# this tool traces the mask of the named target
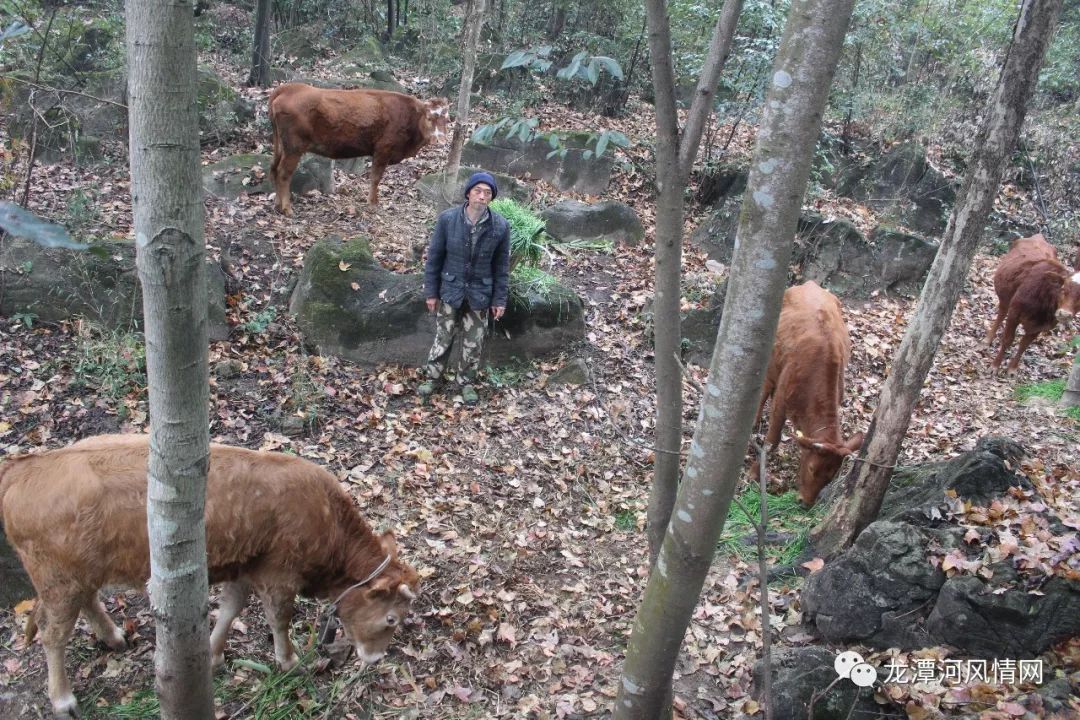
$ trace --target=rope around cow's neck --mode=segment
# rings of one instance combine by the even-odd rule
[[[381,574],[389,564],[392,556],[388,555],[374,571],[362,580],[346,588],[328,608],[331,613],[336,613],[338,605],[341,601],[350,591],[363,586],[373,580]]]

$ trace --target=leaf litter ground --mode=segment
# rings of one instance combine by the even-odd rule
[[[255,600],[227,645],[228,670],[218,674],[219,717],[434,718],[606,717],[648,564],[643,524],[651,473],[653,423],[652,358],[643,311],[651,295],[653,214],[647,152],[639,146],[616,171],[608,197],[632,204],[650,232],[642,248],[555,253],[552,271],[586,300],[587,339],[561,357],[498,371],[475,409],[448,395],[420,404],[416,367],[364,367],[306,352],[286,308],[305,251],[320,237],[367,235],[378,261],[397,272],[414,272],[436,215],[413,188],[418,177],[439,169],[446,149],[429,147],[419,157],[389,168],[381,186],[382,206],[365,206],[367,179],[337,175],[338,193],[297,198],[295,218],[277,216],[267,195],[207,201],[207,249],[229,269],[229,340],[211,343],[211,434],[215,441],[300,454],[330,467],[353,493],[369,523],[394,530],[425,582],[414,612],[383,662],[361,674],[335,654],[315,654],[296,683],[271,673],[272,643]],[[987,370],[989,355],[978,344],[995,307],[990,279],[996,259],[980,254],[911,422],[901,462],[911,464],[950,457],[990,432],[1021,440],[1033,457],[1024,469],[1071,528],[1079,527],[1078,425],[1048,404],[1022,404],[1014,399],[1015,386],[1067,375],[1070,358],[1063,331],[1029,349],[1017,379],[994,378]],[[63,445],[91,434],[146,430],[146,394],[137,388],[114,397],[84,386],[76,370],[92,329],[77,323],[28,327],[16,317],[0,325],[0,442],[4,454]],[[750,668],[760,652],[761,626],[753,567],[736,554],[720,553],[687,633],[676,676],[676,717],[729,718],[752,712]],[[139,592],[109,594],[106,604],[134,640],[123,654],[102,650],[81,622],[68,655],[75,686],[88,717],[151,716],[153,629],[145,599]],[[854,346],[844,413],[846,433],[867,427],[889,362],[915,304],[911,298],[882,295],[845,308]],[[92,212],[80,232],[108,236],[132,235],[126,162],[118,151],[111,163],[89,168],[60,165],[37,167],[31,210],[69,223],[71,193],[93,194]],[[26,606],[0,614],[0,715],[48,717],[41,645],[25,648],[20,631]],[[987,717],[1039,716],[1024,688],[947,688],[938,684],[893,694],[911,717],[932,717],[936,708],[963,707]],[[644,105],[622,122],[538,107],[544,127],[608,125],[641,142],[653,137],[650,109]],[[812,641],[800,624],[798,580],[773,585],[770,610],[782,645]],[[550,384],[546,380],[572,356],[586,360],[594,379],[581,387]],[[716,281],[701,252],[687,242],[684,273],[706,286]],[[788,437],[770,466],[775,479],[789,482],[797,462]],[[293,628],[307,648],[320,606],[306,602]],[[866,209],[826,197],[816,209],[857,220],[867,218]],[[1076,673],[1080,647],[1061,646],[1051,660],[1063,671]],[[267,145],[255,130],[207,160]],[[566,198],[591,200],[536,182],[538,206]],[[686,382],[685,421],[688,435],[697,416],[697,390]],[[1055,549],[1028,543],[1017,553],[1044,564]],[[753,135],[742,130],[732,154],[747,156]],[[687,234],[708,210],[690,207]],[[953,557],[952,572],[978,570]],[[687,370],[700,383],[706,370],[692,365]],[[1027,511],[1021,498],[1010,511],[1019,518]],[[1009,530],[987,518],[993,532]]]

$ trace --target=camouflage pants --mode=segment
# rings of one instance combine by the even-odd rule
[[[461,357],[457,375],[459,383],[470,383],[475,381],[479,369],[484,342],[488,310],[469,310],[466,304],[457,309],[441,300],[437,312],[435,339],[429,353],[425,370],[428,377],[435,380],[440,379],[445,371],[452,347],[455,334],[461,328]]]

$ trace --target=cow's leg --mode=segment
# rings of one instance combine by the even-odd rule
[[[378,205],[378,187],[384,172],[387,163],[382,159],[373,156],[370,177],[370,188],[368,201],[370,205]]]
[[[285,215],[291,217],[293,213],[291,202],[290,182],[302,156],[283,152],[280,157],[276,157],[271,167],[277,197],[276,202],[278,210]]]
[[[1011,374],[1017,371],[1021,357],[1034,340],[1038,337],[1039,332],[1025,332],[1021,338],[1015,354],[1011,359],[1007,367],[1007,373]]]
[[[234,621],[246,605],[249,593],[248,584],[237,581],[222,584],[218,616],[210,636],[210,647],[213,667],[218,669],[224,662],[224,651],[227,638]]]
[[[295,594],[288,591],[272,588],[259,591],[268,623],[272,629],[275,651],[275,658],[279,667],[283,671],[288,671],[297,665],[299,659],[289,636],[289,631],[293,615]]]
[[[116,625],[108,614],[102,602],[95,592],[82,607],[82,613],[89,623],[96,637],[107,646],[113,650],[123,650],[128,646],[123,631]]]
[[[1005,323],[1000,346],[998,351],[991,365],[993,369],[997,370],[1003,361],[1006,352],[1014,340],[1016,331],[1019,324],[1019,314],[1010,314]]]
[[[44,626],[40,634],[45,651],[48,672],[48,693],[56,718],[73,718],[78,716],[77,702],[71,688],[70,682],[65,670],[65,660],[66,646],[70,639],[81,604],[76,599],[69,596],[60,598],[53,597],[46,600],[44,595],[41,600],[43,604]]]
[[[991,347],[993,342],[994,337],[1006,316],[1009,308],[1009,302],[999,299],[999,308],[996,316],[989,328],[985,339],[984,344],[987,348]]]

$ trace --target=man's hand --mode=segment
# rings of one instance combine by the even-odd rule
[[[434,313],[436,312],[438,305],[438,298],[426,298],[426,306],[429,312]]]
[[[501,319],[505,312],[506,307],[493,307],[492,310],[494,319],[497,321]]]

